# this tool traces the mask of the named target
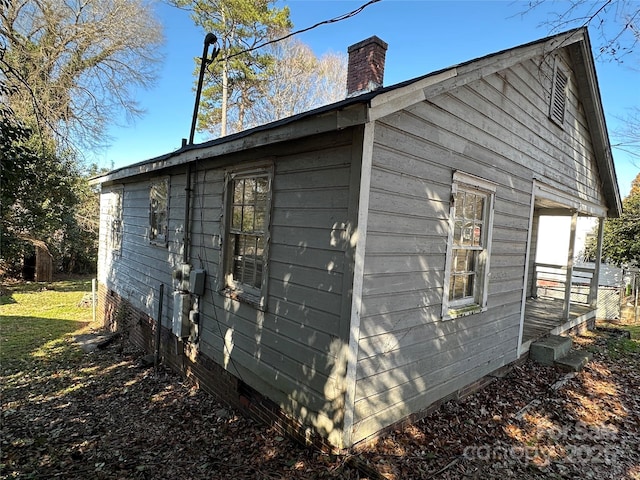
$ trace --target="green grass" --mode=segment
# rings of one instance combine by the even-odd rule
[[[619,359],[619,358],[640,353],[640,323],[636,324],[635,323],[603,322],[600,325],[611,328],[630,332],[630,339],[624,338],[613,338],[607,342],[607,348],[609,356],[614,359]]]
[[[640,353],[640,341],[633,339],[619,339],[617,340],[613,340],[608,343],[608,348],[609,354],[611,358],[615,359],[632,354]]]
[[[630,332],[631,336],[632,339],[640,341],[640,323],[633,325],[624,325],[623,328],[628,331]]]
[[[72,333],[82,330],[92,319],[92,309],[78,306],[84,295],[91,291],[91,281],[85,279],[46,283],[22,283],[3,287],[3,295],[0,299],[0,365],[4,371],[17,363],[22,363],[38,359],[49,361],[69,352],[64,347]]]
[[[600,326],[627,331],[629,332],[632,340],[636,340],[640,341],[640,322],[636,324],[637,323],[622,322],[615,320],[613,321],[599,321],[598,324]]]

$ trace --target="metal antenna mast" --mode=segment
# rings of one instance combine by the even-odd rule
[[[198,112],[204,75],[206,69],[214,60],[220,51],[219,47],[214,46],[211,58],[208,57],[209,46],[217,42],[217,38],[213,33],[209,33],[205,36],[203,53],[201,59],[201,65],[198,82],[191,128],[189,139],[189,145],[193,144]]]

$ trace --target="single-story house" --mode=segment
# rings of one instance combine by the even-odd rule
[[[202,144],[186,145],[174,152],[112,171],[93,180],[102,187],[98,276],[100,310],[107,326],[126,329],[133,340],[149,349],[158,348],[165,361],[226,401],[284,426],[304,438],[343,450],[407,419],[415,418],[443,400],[471,391],[489,375],[523,358],[536,337],[568,330],[594,318],[598,268],[581,273],[593,288],[578,300],[572,292],[575,225],[579,215],[602,219],[621,213],[621,203],[587,29],[576,29],[477,59],[387,87],[381,86],[387,45],[375,36],[349,48],[348,97],[343,101]],[[542,215],[568,215],[573,229],[565,266],[552,273],[564,285],[561,298],[542,298],[537,285],[541,266],[536,265],[537,226]]]

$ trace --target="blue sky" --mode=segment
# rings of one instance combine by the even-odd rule
[[[550,11],[560,11],[568,1],[545,2],[544,8],[522,15],[529,3],[525,1],[464,1],[380,0],[354,17],[341,22],[322,26],[297,37],[310,46],[318,56],[329,51],[345,53],[348,46],[375,34],[389,44],[386,60],[385,85],[390,85],[465,61],[542,38],[550,33],[545,21]],[[125,124],[124,118],[107,132],[110,138],[110,146],[94,154],[89,160],[107,168],[116,168],[170,152],[180,147],[181,139],[189,136],[194,100],[194,58],[201,55],[205,32],[195,26],[187,13],[159,2],[156,11],[165,30],[164,59],[156,85],[152,89],[135,92],[137,100],[146,113],[133,123]],[[631,105],[640,106],[640,62],[633,67],[606,60],[597,60],[596,66],[607,123],[610,132],[618,130]],[[323,0],[290,0],[279,4],[289,6],[295,31],[356,9],[367,1]],[[613,153],[622,197],[628,194],[631,182],[640,170],[640,161],[614,148]],[[598,32],[591,30],[592,43],[596,49]],[[210,139],[196,134],[196,143]]]

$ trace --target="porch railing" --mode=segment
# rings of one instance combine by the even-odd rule
[[[534,296],[546,298],[565,300],[567,289],[567,267],[564,265],[559,265],[544,263],[535,263],[533,283],[534,287]],[[595,305],[595,300],[594,296],[597,295],[597,288],[594,284],[595,278],[595,267],[574,266],[572,272],[571,278],[570,295],[569,299],[571,303],[586,305]]]

